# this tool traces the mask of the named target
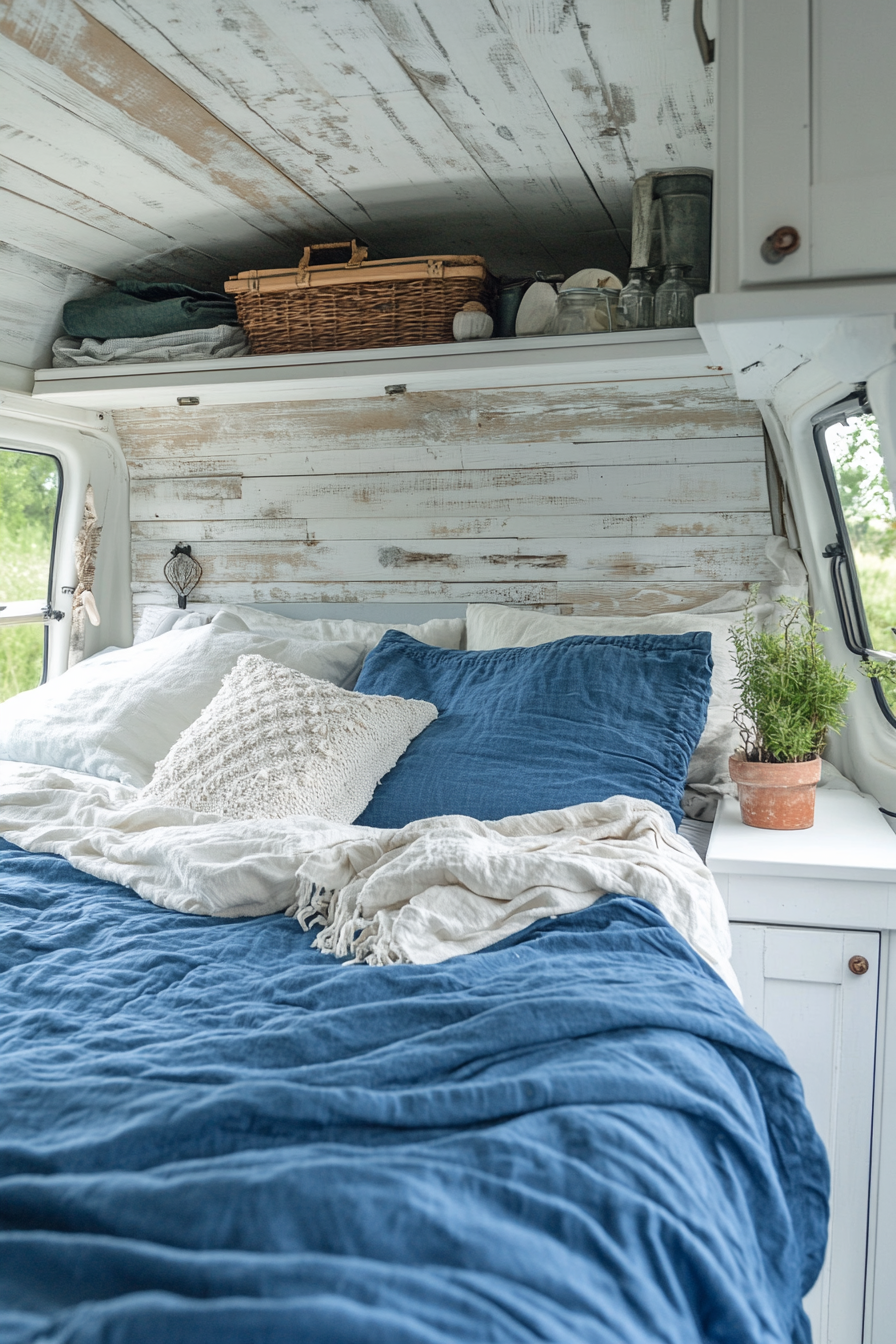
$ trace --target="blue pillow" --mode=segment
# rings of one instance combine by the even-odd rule
[[[366,694],[393,695],[430,701],[438,707],[440,717],[414,739],[395,767],[383,779],[357,824],[392,828],[429,815],[464,814],[483,820],[569,806],[621,794],[652,800],[668,810],[678,825],[688,763],[704,727],[711,688],[711,635],[705,632],[674,635],[576,636],[533,647],[475,651],[445,650],[424,644],[401,632],[389,631],[367,658],[355,689]]]

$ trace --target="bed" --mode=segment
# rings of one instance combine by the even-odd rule
[[[794,1073],[770,1038],[748,1018],[724,979],[656,900],[616,890],[429,964],[354,964],[320,953],[322,931],[276,911],[226,919],[167,907],[103,878],[122,857],[122,822],[146,806],[135,786],[92,782],[92,830],[70,811],[78,791],[56,783],[58,814],[44,801],[17,832],[11,793],[0,799],[6,840],[0,841],[0,1341],[4,1344],[280,1344],[377,1344],[545,1341],[574,1344],[809,1343],[809,1326],[800,1304],[824,1260],[828,1166]],[[166,817],[171,865],[185,874],[176,843],[193,856],[214,895],[226,872],[206,873],[221,817]],[[699,885],[697,855],[658,822],[649,835]],[[382,676],[407,651],[398,636],[364,664]],[[411,648],[414,677],[430,658],[453,676],[461,654],[427,654]],[[475,844],[533,844],[476,822]],[[120,830],[95,822],[101,789]],[[443,752],[451,716],[441,711]]]

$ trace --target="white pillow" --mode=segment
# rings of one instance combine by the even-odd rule
[[[399,630],[424,643],[440,648],[457,649],[462,646],[465,630],[464,618],[435,618],[419,625],[365,621],[348,618],[338,620],[322,618],[308,621],[284,616],[257,608],[238,606],[220,608],[211,622],[220,629],[288,633],[291,637],[315,640],[364,641],[368,652],[375,647],[388,630]]]
[[[46,684],[0,704],[0,759],[45,765],[81,772],[140,787],[150,780],[155,765],[213,698],[241,655],[255,653],[315,677],[342,685],[356,680],[367,649],[363,643],[317,643],[261,634],[225,632],[209,627],[168,633],[128,649],[109,651],[84,661]]]
[[[711,819],[728,779],[728,757],[741,743],[732,715],[738,699],[733,651],[728,638],[731,626],[743,620],[743,609],[723,611],[694,610],[641,617],[556,616],[514,607],[474,604],[467,607],[467,648],[478,650],[539,645],[575,635],[676,634],[706,631],[712,635],[712,690],[706,726],[690,761],[683,805],[685,813],[695,819]],[[754,610],[760,628],[775,618],[775,606],[770,600],[762,596]]]
[[[135,645],[173,630],[183,631],[208,624],[211,620],[212,614],[195,607],[185,610],[176,607],[151,605],[142,608],[140,618],[132,640]]]
[[[166,804],[238,819],[275,819],[304,814],[334,821],[352,822],[367,807],[380,780],[397,762],[413,738],[438,716],[436,707],[427,701],[358,694],[306,676],[257,655],[241,656],[219,692],[158,765],[146,792]]]

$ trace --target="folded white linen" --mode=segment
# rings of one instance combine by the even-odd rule
[[[234,917],[290,910],[304,927],[323,925],[313,945],[324,951],[379,965],[401,962],[430,964],[487,947],[541,919],[582,910],[608,892],[637,896],[654,905],[740,997],[730,963],[731,943],[725,909],[713,877],[687,842],[674,833],[667,812],[650,802],[617,795],[603,802],[487,822],[456,816],[420,820],[398,830],[381,830],[299,816],[277,821],[234,821],[162,805],[129,786],[37,767],[21,767],[0,781],[0,835],[26,850],[59,854],[81,870],[128,887],[159,906],[190,913]]]
[[[249,356],[252,351],[243,327],[223,324],[212,328],[195,329],[146,337],[128,337],[107,339],[60,337],[52,344],[53,367],[66,367],[169,362],[189,360],[219,359]]]

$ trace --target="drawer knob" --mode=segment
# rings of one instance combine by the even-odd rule
[[[849,959],[848,964],[849,970],[856,975],[864,975],[869,969],[869,963],[866,957],[859,955],[854,955]]]
[[[765,239],[760,249],[761,258],[768,264],[777,264],[800,247],[801,241],[800,232],[793,226],[781,226]]]

